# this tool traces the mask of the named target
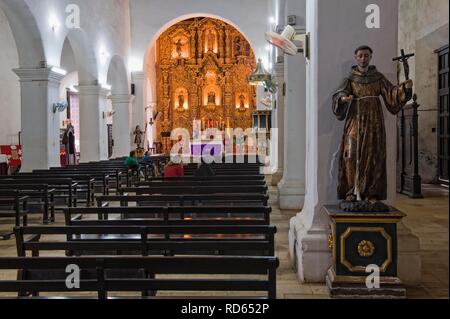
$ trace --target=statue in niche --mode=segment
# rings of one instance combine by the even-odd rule
[[[246,46],[246,55],[249,56],[250,56],[250,54],[251,48],[249,43],[247,43]]]
[[[241,109],[245,109],[245,97],[242,93],[239,98],[240,102],[240,107]]]
[[[239,37],[237,37],[235,44],[235,55],[238,56],[242,55],[242,47],[241,38]]]
[[[184,108],[184,104],[185,100],[184,95],[181,93],[178,97],[178,107],[180,108]]]
[[[181,58],[183,54],[183,42],[182,44],[181,39],[177,39],[179,40],[176,43],[176,50],[179,58]]]
[[[413,81],[409,80],[397,86],[393,85],[383,74],[379,73],[375,66],[370,65],[374,51],[369,46],[362,46],[355,50],[355,58],[357,65],[353,67],[351,72],[334,94],[332,108],[335,115],[339,121],[346,121],[340,149],[340,155],[338,189],[338,196],[340,200],[345,200],[340,204],[342,210],[353,211],[367,210],[384,211],[388,208],[378,201],[387,200],[386,144],[386,136],[383,111],[380,96],[382,97],[389,112],[395,115],[399,113],[412,96]]]
[[[207,50],[209,51],[213,51],[214,49],[214,36],[212,32],[213,31],[208,31],[207,40]]]
[[[208,104],[211,105],[216,104],[216,96],[215,92],[211,91],[208,95]]]

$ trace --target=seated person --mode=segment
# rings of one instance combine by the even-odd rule
[[[197,177],[208,177],[215,176],[215,173],[210,164],[207,164],[202,157],[202,162],[194,173],[194,176]]]
[[[142,157],[142,162],[146,164],[152,164],[152,160],[150,156],[148,151],[146,152],[145,153],[143,159]]]
[[[184,167],[181,161],[181,158],[177,157],[176,157],[172,160],[165,166],[164,171],[164,176],[165,178],[178,177],[183,177],[185,176],[184,171]]]
[[[136,159],[136,153],[135,151],[131,151],[129,157],[127,157],[124,163],[128,168],[129,169],[130,169],[134,172],[138,172],[139,168],[139,164],[137,160]]]

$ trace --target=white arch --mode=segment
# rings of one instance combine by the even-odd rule
[[[148,60],[149,53],[152,49],[159,38],[165,31],[174,25],[182,21],[190,19],[195,18],[203,17],[216,19],[224,22],[232,26],[237,30],[243,35],[247,42],[250,43],[252,50],[255,47],[253,42],[242,30],[239,26],[230,20],[225,18],[221,16],[208,13],[191,13],[189,14],[183,15],[173,19],[160,28],[149,43],[145,52],[144,61],[144,71],[147,64]]]
[[[108,67],[107,78],[107,82],[111,87],[111,93],[114,95],[125,95],[129,94],[129,85],[127,71],[124,61],[122,57],[118,55],[114,55],[111,59]]]
[[[0,7],[4,12],[9,22],[17,47],[19,58],[19,64],[21,68],[36,68],[40,66],[42,62],[46,61],[46,57],[41,35],[39,28],[33,15],[25,0],[0,0]]]
[[[98,70],[96,57],[92,46],[86,33],[81,29],[72,29],[67,34],[66,38],[69,42],[74,54],[77,66],[79,79],[79,85],[90,85],[98,83]],[[61,61],[63,52],[63,47],[61,47],[60,61]]]

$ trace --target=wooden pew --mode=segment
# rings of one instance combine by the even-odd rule
[[[199,186],[233,186],[237,185],[242,186],[267,186],[266,181],[248,181],[244,180],[228,181],[230,180],[214,181],[202,180],[200,181],[164,181],[156,182],[158,181],[148,182],[139,182],[135,183],[135,187],[140,187],[144,186],[151,187],[184,187],[188,186],[192,187]]]
[[[145,182],[139,182],[145,185],[147,185],[152,182],[171,181],[265,181],[265,175],[225,175],[227,176],[222,176],[200,177],[191,176],[179,177],[165,177],[151,178]]]
[[[32,292],[36,295],[41,292],[97,292],[98,299],[108,299],[108,292],[141,292],[146,290],[159,291],[249,291],[259,291],[264,293],[263,298],[276,299],[276,271],[279,265],[279,260],[274,257],[228,257],[224,256],[196,257],[181,257],[42,257],[0,258],[0,270],[18,270],[19,275],[17,280],[0,280],[0,292],[16,293],[23,296],[28,292]],[[132,269],[159,275],[182,275],[182,279],[136,278],[131,279],[120,275],[120,271],[124,269]],[[67,274],[66,270],[69,265],[77,265],[83,274],[80,279],[80,288],[69,288],[66,283]],[[41,271],[53,273],[54,280],[39,280]],[[249,276],[244,281],[233,276],[244,275]],[[253,279],[250,275],[258,275],[258,279]],[[196,275],[196,278],[189,278],[190,275]],[[111,272],[116,272],[116,276],[111,275]]]
[[[171,195],[184,194],[211,194],[244,193],[267,194],[268,190],[268,186],[246,186],[236,185],[234,186],[200,186],[163,187],[129,187],[120,189],[120,194],[127,193],[134,193],[137,195],[147,195],[162,194],[166,195],[171,194]]]
[[[68,207],[77,207],[77,203],[78,183],[74,182],[71,178],[57,178],[54,176],[47,177],[39,175],[32,175],[34,174],[26,175],[22,175],[18,174],[20,175],[8,176],[6,177],[0,176],[0,184],[7,185],[34,184],[46,184],[50,188],[55,189],[54,199],[64,199]]]
[[[32,215],[32,210],[30,206],[38,205],[40,211],[43,215],[43,223],[47,224],[55,221],[55,204],[54,197],[55,189],[49,188],[48,184],[10,184],[6,185],[4,184],[0,184],[0,194],[6,190],[10,190],[19,191],[21,196],[28,196],[28,213]]]
[[[129,170],[125,167],[106,167],[102,165],[86,164],[81,164],[74,166],[69,166],[62,168],[51,168],[50,171],[70,172],[74,173],[93,174],[97,174],[95,175],[97,182],[95,183],[104,189],[105,185],[104,184],[108,182],[108,188],[115,189],[119,188],[123,185],[127,186],[130,177]],[[107,175],[109,177],[105,180],[101,175],[101,174]]]
[[[260,206],[250,207],[224,207],[188,206],[186,207],[167,206],[163,207],[114,207],[92,208],[72,208],[64,209],[65,219],[66,225],[76,226],[93,225],[114,225],[118,226],[123,225],[174,225],[172,226],[194,225],[198,226],[203,225],[249,225],[247,226],[256,225],[270,225],[270,214],[273,208]],[[83,218],[90,216],[89,220],[83,220]],[[97,220],[91,219],[97,216]]]
[[[23,226],[27,226],[27,202],[29,198],[28,196],[22,196],[19,191],[2,191],[0,194],[0,218],[15,218],[15,226],[21,226],[21,218],[22,220]],[[0,240],[9,240],[14,233],[12,228],[11,231],[0,235]]]
[[[16,227],[15,231],[18,257],[26,257],[29,252],[36,258],[44,252],[65,251],[71,255],[81,256],[86,255],[139,255],[143,256],[156,255],[195,255],[270,256],[275,256],[275,247],[274,236],[277,228],[273,226],[229,226],[217,225],[213,227],[209,226],[107,226],[77,226],[55,227]],[[45,236],[65,236],[67,241],[55,240]]]
[[[44,176],[63,177],[70,177],[79,184],[79,193],[83,193],[87,192],[88,194],[85,199],[90,198],[89,196],[95,193],[95,189],[101,189],[101,192],[105,195],[109,195],[109,182],[110,176],[108,173],[92,171],[78,170],[74,170],[56,169],[54,170],[35,170],[32,174],[40,175]],[[82,189],[85,187],[87,189]]]
[[[106,196],[96,196],[97,206],[98,207],[110,206],[110,203],[117,202],[122,206],[130,206],[129,203],[135,203],[140,206],[187,206],[210,205],[219,205],[248,206],[268,206],[269,195],[263,194],[235,194],[229,193],[227,194],[214,194],[170,195],[138,195],[134,196],[130,195]]]

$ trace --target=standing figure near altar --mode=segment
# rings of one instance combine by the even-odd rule
[[[409,80],[395,87],[384,75],[379,72],[375,66],[370,65],[373,55],[373,50],[367,46],[361,46],[355,52],[355,58],[357,65],[352,68],[351,72],[333,96],[333,111],[339,121],[345,121],[345,128],[340,150],[341,154],[339,168],[338,193],[339,199],[353,202],[363,200],[374,202],[387,200],[386,144],[386,135],[383,111],[380,98],[381,96],[389,112],[394,115],[398,114],[412,97],[413,82]]]
[[[138,125],[133,133],[135,136],[134,144],[135,143],[137,147],[137,149],[141,149],[142,148],[141,146],[143,142],[143,137],[144,133],[141,129],[139,125]]]

